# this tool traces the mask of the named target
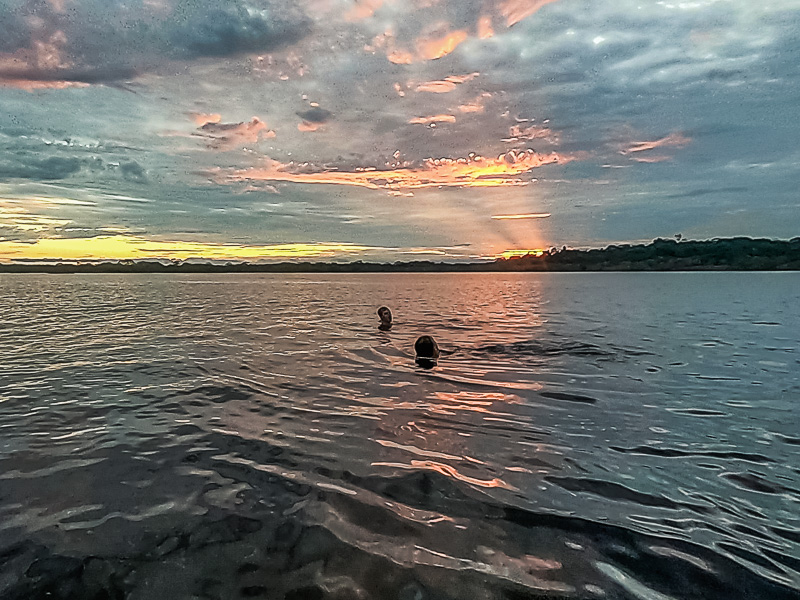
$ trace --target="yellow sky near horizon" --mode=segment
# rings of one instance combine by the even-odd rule
[[[122,235],[117,234],[87,238],[41,238],[32,243],[11,241],[0,241],[0,261],[7,262],[16,259],[92,260],[159,259],[174,259],[183,260],[194,258],[217,260],[243,260],[303,258],[327,258],[356,255],[378,248],[342,243],[307,243],[258,245],[221,244],[198,242],[152,240],[140,236]]]
[[[248,245],[149,239],[139,236],[116,234],[86,238],[40,238],[34,242],[0,241],[0,263],[8,263],[15,260],[50,260],[81,261],[167,259],[174,260],[198,259],[246,261],[276,259],[314,259],[353,258],[370,259],[370,255],[398,249],[342,243],[302,243],[263,245]],[[509,258],[530,254],[541,255],[542,249],[510,249],[491,254],[464,256],[460,258],[482,259]],[[440,250],[419,248],[414,250],[412,254],[436,256],[440,260],[449,254]]]

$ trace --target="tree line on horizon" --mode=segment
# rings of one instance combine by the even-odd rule
[[[222,264],[192,261],[129,260],[89,262],[39,262],[31,261],[0,264],[0,272],[11,273],[31,272],[48,273],[176,273],[251,272],[259,273],[368,272],[525,272],[625,271],[740,270],[800,270],[800,236],[787,241],[741,237],[698,241],[682,240],[678,234],[675,239],[657,239],[648,244],[619,244],[600,249],[581,250],[565,248],[551,248],[542,253],[509,258],[500,258],[490,262],[454,263],[423,261],[380,263],[358,261],[345,263],[323,262],[291,262],[269,263],[229,262]]]

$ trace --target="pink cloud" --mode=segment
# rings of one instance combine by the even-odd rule
[[[498,7],[501,14],[506,20],[506,25],[510,27],[522,20],[533,14],[546,5],[554,2],[558,0],[504,0],[500,2]]]
[[[217,113],[201,113],[191,112],[190,117],[198,127],[202,127],[209,123],[215,124],[221,122],[221,115]]]
[[[651,150],[656,148],[669,147],[683,147],[689,144],[693,140],[679,133],[673,133],[658,140],[650,141],[633,142],[626,148],[619,152],[624,155]]]
[[[349,21],[358,21],[366,19],[373,16],[375,12],[382,6],[384,0],[356,0],[355,5],[345,14],[345,19]]]
[[[492,159],[471,154],[468,158],[429,158],[417,164],[383,168],[367,167],[351,168],[347,170],[316,167],[307,163],[283,163],[267,158],[263,165],[247,169],[215,170],[211,172],[218,183],[252,182],[257,181],[277,182],[281,181],[310,184],[345,185],[392,192],[409,192],[415,189],[441,187],[496,187],[529,185],[530,179],[524,175],[533,169],[549,164],[565,164],[574,160],[574,156],[554,153],[540,154],[530,150],[510,151]]]

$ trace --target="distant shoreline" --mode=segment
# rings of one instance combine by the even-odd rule
[[[705,241],[683,241],[668,239],[657,239],[646,245],[614,245],[601,249],[581,250],[552,248],[539,255],[530,255],[486,262],[452,263],[421,261],[378,263],[357,261],[348,263],[304,262],[255,263],[235,262],[219,263],[192,261],[125,260],[117,261],[61,261],[54,259],[43,261],[0,263],[0,273],[45,273],[60,274],[83,273],[389,273],[462,272],[648,272],[695,271],[800,271],[800,236],[787,241],[738,237]]]

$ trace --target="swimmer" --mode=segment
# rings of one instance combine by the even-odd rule
[[[416,341],[414,347],[416,355],[415,361],[418,366],[429,369],[436,366],[440,353],[438,345],[434,338],[427,335],[422,335]]]
[[[389,308],[385,306],[383,306],[378,309],[377,313],[379,317],[381,322],[378,328],[382,331],[387,331],[391,329],[392,325],[392,314]]]

